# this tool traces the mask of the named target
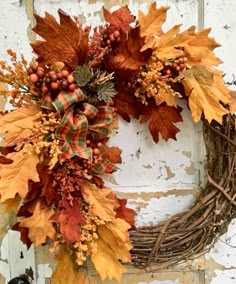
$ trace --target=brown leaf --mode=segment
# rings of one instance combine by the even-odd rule
[[[0,125],[1,133],[5,133],[3,144],[4,147],[8,147],[16,145],[23,142],[24,140],[32,135],[32,130],[34,123],[34,121],[37,119],[36,114],[41,110],[35,105],[30,105],[30,106],[17,109],[6,114],[0,118]]]
[[[72,284],[85,284],[85,277],[82,273],[77,270],[72,260],[72,258],[66,250],[61,250],[59,254],[58,254],[56,258],[57,260],[57,265],[55,270],[51,278],[52,283],[57,284],[67,284],[65,283]]]
[[[53,216],[51,218],[52,221],[59,223],[60,227],[60,231],[66,243],[69,244],[80,240],[81,231],[80,229],[80,225],[84,225],[85,223],[85,218],[82,212],[81,204],[78,200],[74,200],[73,205],[71,207],[67,200],[63,200],[60,204],[61,210],[57,210]]]
[[[169,138],[176,140],[176,134],[180,131],[174,124],[174,123],[183,121],[182,120],[182,115],[181,117],[180,113],[182,110],[182,108],[178,106],[177,108],[173,107],[170,107],[164,104],[157,106],[154,101],[150,101],[148,105],[148,107],[146,107],[142,116],[140,122],[143,123],[149,120],[149,129],[154,141],[158,144],[159,138],[159,133],[161,134],[163,139],[167,141]]]
[[[11,153],[6,156],[7,159],[12,159],[13,163],[6,165],[2,165],[0,168],[0,187],[1,203],[8,199],[14,198],[17,193],[19,194],[21,198],[25,197],[28,191],[28,183],[30,179],[35,182],[39,182],[39,176],[36,168],[38,163],[39,163],[39,159],[37,155],[33,151],[31,145],[27,145],[20,151]]]
[[[148,38],[152,36],[153,35],[159,36],[163,34],[162,28],[161,28],[166,19],[166,13],[169,8],[170,7],[164,7],[156,8],[156,2],[153,2],[150,6],[147,15],[145,15],[140,9],[139,11],[138,18],[141,29],[141,36],[148,37]]]
[[[118,85],[117,87],[116,85],[117,94],[113,99],[116,109],[117,107],[117,112],[125,121],[130,122],[130,115],[138,120],[140,113],[141,115],[144,105],[140,103],[134,95],[133,93],[129,93],[124,86],[120,85]]]
[[[215,120],[222,125],[222,117],[229,112],[220,102],[227,104],[231,104],[231,98],[228,90],[225,86],[223,81],[222,74],[217,71],[207,69],[205,66],[197,65],[184,72],[184,78],[182,82],[184,86],[186,95],[188,96],[189,104],[190,109],[192,113],[193,121],[196,122],[200,120],[203,113],[208,122]]]
[[[75,66],[84,64],[87,55],[88,43],[88,39],[89,29],[83,30],[82,25],[78,26],[70,17],[63,12],[64,11],[59,10],[60,25],[51,14],[45,13],[45,18],[35,15],[36,25],[33,29],[33,31],[40,35],[45,41],[37,41],[31,45],[33,49],[39,56],[38,61],[43,64],[50,64],[58,62],[62,62],[69,67],[73,68]]]
[[[96,239],[97,251],[93,252],[91,257],[94,265],[98,273],[102,280],[115,278],[118,281],[120,281],[122,273],[127,270],[120,264],[119,259],[125,262],[130,262],[130,254],[129,252],[132,247],[130,243],[128,231],[130,227],[124,220],[119,219],[115,219],[115,222],[109,222],[104,225],[98,226],[98,233],[99,237],[97,241]]]
[[[132,23],[135,19],[135,18],[131,13],[127,6],[124,6],[115,11],[111,13],[106,9],[103,7],[104,20],[110,24],[108,28],[109,33],[112,33],[117,30],[119,31],[121,30],[126,33],[130,28],[130,23]]]
[[[104,144],[104,146],[106,150],[106,157],[110,162],[115,164],[117,163],[121,163],[122,161],[121,155],[122,151],[120,148],[116,147],[109,147],[108,145]]]
[[[53,240],[55,237],[55,233],[56,233],[51,221],[50,220],[51,216],[54,214],[54,210],[51,208],[41,208],[40,202],[38,202],[36,206],[33,214],[31,217],[23,219],[20,223],[19,227],[24,227],[29,229],[29,237],[33,242],[35,246],[38,246],[46,242],[46,238],[48,237]]]
[[[116,212],[115,214],[115,209],[117,205],[117,203],[113,200],[109,199],[108,196],[110,194],[111,190],[106,188],[100,189],[99,189],[94,185],[93,184],[88,182],[84,182],[81,186],[82,193],[85,200],[90,206],[90,211],[93,216],[97,216],[101,219],[105,221],[113,221],[115,218]]]
[[[122,81],[130,81],[130,79],[139,69],[143,65],[147,62],[150,57],[152,53],[151,49],[148,49],[141,53],[140,50],[144,44],[144,39],[140,35],[140,27],[137,27],[130,30],[128,34],[128,39],[126,35],[122,35],[118,46],[113,48],[110,54],[104,62],[106,69],[111,72],[115,72],[115,76]]]

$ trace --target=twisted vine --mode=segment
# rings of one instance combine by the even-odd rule
[[[165,221],[155,226],[142,227],[130,232],[133,248],[131,252],[133,264],[138,268],[149,270],[153,272],[166,269],[172,266],[188,260],[193,259],[206,252],[211,248],[221,235],[225,233],[230,222],[236,215],[236,141],[235,118],[234,114],[225,116],[222,126],[215,122],[210,124],[205,120],[203,120],[203,136],[206,148],[207,168],[207,184],[200,194],[191,208],[187,211],[180,213],[174,215]]]

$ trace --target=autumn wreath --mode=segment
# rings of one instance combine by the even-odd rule
[[[196,32],[194,26],[180,33],[180,26],[176,25],[166,32],[161,29],[166,17],[167,7],[157,8],[154,2],[145,16],[140,10],[137,20],[125,6],[112,13],[103,8],[106,24],[95,28],[83,27],[77,18],[71,18],[59,9],[60,24],[47,12],[43,18],[35,14],[36,25],[32,30],[42,38],[31,45],[37,57],[28,63],[23,56],[19,60],[13,51],[9,50],[11,64],[1,61],[0,81],[8,85],[8,89],[2,88],[1,92],[11,102],[12,110],[3,112],[0,121],[2,137],[0,163],[0,187],[1,203],[7,212],[14,210],[18,220],[11,228],[20,232],[22,240],[29,248],[33,242],[35,246],[47,244],[57,257],[57,266],[52,276],[52,283],[84,283],[85,277],[80,270],[87,258],[90,257],[101,279],[120,279],[125,269],[120,262],[133,262],[136,266],[144,268],[156,263],[164,267],[185,260],[203,250],[220,231],[218,214],[224,212],[225,216],[232,216],[228,202],[233,203],[232,191],[236,143],[234,139],[235,125],[232,113],[235,109],[234,102],[222,79],[222,72],[212,68],[222,62],[214,54],[213,49],[219,46],[213,38],[208,37],[210,28]],[[117,113],[129,123],[131,115],[142,123],[147,122],[152,138],[157,144],[160,134],[164,140],[175,139],[179,130],[174,124],[182,121],[180,100],[186,100],[194,122],[204,121],[206,143],[212,140],[212,133],[217,133],[218,137],[208,149],[209,168],[217,164],[218,169],[209,173],[209,184],[192,209],[187,212],[175,215],[164,223],[153,227],[135,229],[134,211],[126,207],[126,200],[117,198],[113,191],[104,185],[104,181],[115,182],[111,174],[118,169],[115,164],[121,162],[121,150],[117,147],[108,147],[109,134],[117,127]]]

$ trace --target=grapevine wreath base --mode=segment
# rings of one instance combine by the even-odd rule
[[[209,250],[220,236],[225,233],[231,220],[236,217],[236,203],[235,199],[236,195],[236,143],[235,116],[229,115],[225,117],[222,125],[214,123],[209,124],[206,120],[203,120],[203,132],[207,156],[207,175],[208,181],[205,188],[201,192],[194,204],[188,211],[174,215],[159,225],[140,228],[130,232],[133,248],[131,252],[132,257],[132,261],[136,267],[146,269],[153,272],[168,268],[173,265],[192,259]]]
[[[0,90],[12,106],[12,110],[3,112],[0,118],[1,145],[0,150],[0,202],[6,214],[15,213],[16,221],[11,228],[20,232],[22,241],[28,246],[47,246],[54,255],[57,263],[51,279],[54,284],[68,283],[73,284],[93,283],[92,279],[83,273],[83,268],[89,257],[102,280],[114,278],[119,281],[126,270],[122,263],[132,262],[136,267],[154,270],[162,269],[192,258],[208,249],[221,234],[225,232],[230,221],[235,216],[235,157],[236,153],[235,118],[236,104],[231,92],[224,84],[223,73],[214,68],[221,63],[212,50],[220,45],[209,36],[210,28],[197,31],[193,26],[181,33],[179,24],[164,32],[162,28],[169,7],[157,7],[154,1],[145,15],[141,10],[136,19],[126,6],[113,12],[103,9],[105,24],[91,29],[82,25],[77,17],[72,18],[59,9],[59,22],[47,12],[44,17],[35,14],[36,24],[32,30],[42,38],[31,44],[36,57],[29,62],[23,56],[19,59],[15,52],[8,50],[11,64],[0,60],[0,82],[10,87]],[[154,142],[158,143],[160,134],[164,140],[175,139],[179,130],[175,124],[182,121],[180,100],[184,100],[191,113],[194,122],[203,121],[203,130],[207,153],[208,169],[207,173],[208,183],[190,210],[176,215],[156,226],[135,229],[135,211],[126,207],[127,200],[118,198],[105,182],[116,183],[112,175],[118,168],[116,164],[122,162],[120,148],[108,146],[110,136],[118,126],[117,114],[129,123],[131,116],[147,124]]]

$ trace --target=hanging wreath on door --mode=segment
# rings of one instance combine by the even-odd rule
[[[120,279],[125,269],[120,262],[131,262],[139,268],[162,269],[191,258],[204,251],[227,229],[227,225],[234,216],[235,180],[235,103],[222,78],[222,72],[213,68],[221,63],[212,50],[219,46],[209,35],[210,28],[196,32],[194,26],[180,33],[180,24],[165,32],[161,29],[166,17],[167,7],[157,8],[154,2],[146,15],[140,11],[137,20],[125,6],[111,13],[103,8],[106,25],[97,27],[91,32],[90,27],[83,27],[77,18],[73,19],[59,9],[59,23],[47,12],[43,18],[35,14],[36,25],[32,30],[42,38],[31,45],[38,58],[28,63],[22,55],[20,61],[12,50],[8,50],[12,64],[1,61],[0,81],[11,88],[0,90],[13,106],[13,110],[3,112],[0,121],[2,140],[0,162],[0,184],[1,206],[5,207],[6,212],[15,211],[18,220],[11,228],[20,232],[22,241],[30,248],[32,242],[36,246],[47,244],[56,255],[57,266],[52,276],[52,283],[83,283],[87,280],[80,270],[89,256],[101,279]],[[112,190],[104,186],[104,181],[115,182],[112,173],[117,170],[116,164],[121,162],[121,149],[108,146],[109,135],[117,126],[117,114],[129,122],[131,116],[147,124],[153,139],[158,144],[160,134],[164,140],[175,139],[179,130],[175,124],[182,121],[180,100],[186,101],[194,122],[203,121],[203,131],[207,151],[208,169],[208,183],[190,210],[173,216],[159,225],[135,229],[134,211],[126,207],[126,200],[118,198]]]

